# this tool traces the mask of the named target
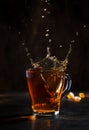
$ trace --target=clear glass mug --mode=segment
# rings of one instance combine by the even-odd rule
[[[32,108],[33,112],[35,115],[44,116],[58,115],[60,110],[60,103],[62,98],[65,94],[70,89],[72,81],[71,80],[70,76],[67,74],[65,74],[65,71],[61,70],[59,69],[61,68],[54,69],[44,70],[40,68],[31,68],[27,70],[26,71],[26,75],[28,87],[28,90],[31,97],[32,103]]]

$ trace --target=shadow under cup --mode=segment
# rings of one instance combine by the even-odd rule
[[[31,68],[26,71],[26,75],[28,87],[29,93],[31,97],[32,103],[32,109],[34,114],[41,116],[49,116],[59,114],[60,106],[60,104],[61,98],[64,92],[68,91],[71,85],[71,79],[67,76],[66,75],[64,71],[61,71],[58,69],[43,70],[40,68]]]

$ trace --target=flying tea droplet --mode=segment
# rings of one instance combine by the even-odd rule
[[[50,35],[48,33],[44,35],[47,37]]]
[[[52,41],[52,39],[49,39],[49,43],[53,42]]]
[[[40,17],[45,18],[45,16],[43,15]]]
[[[46,7],[44,10],[45,11],[47,11]]]

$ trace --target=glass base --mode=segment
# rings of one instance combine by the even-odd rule
[[[37,117],[47,117],[54,116],[58,116],[59,115],[59,111],[54,111],[56,112],[45,112],[43,113],[33,112],[33,115]]]

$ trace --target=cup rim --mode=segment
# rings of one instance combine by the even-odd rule
[[[64,72],[65,74],[65,70],[61,69],[61,67],[57,67],[56,69],[54,68],[46,69],[42,69],[42,67],[38,67],[36,68],[30,68],[26,69],[26,72],[31,70],[35,70],[38,69],[42,71],[43,72],[44,71],[48,71],[46,72],[51,71],[57,71],[58,70],[60,72]]]

